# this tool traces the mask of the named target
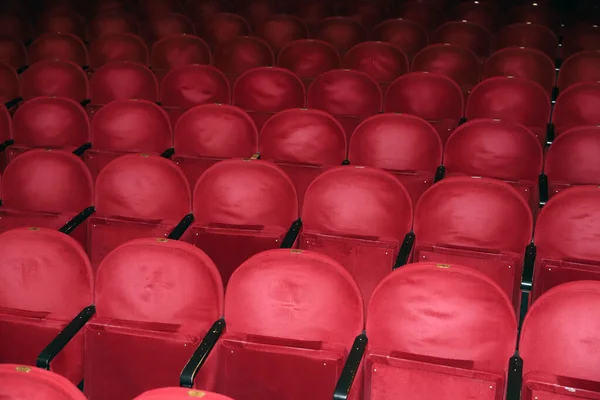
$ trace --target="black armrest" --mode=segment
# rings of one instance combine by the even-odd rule
[[[292,248],[297,238],[302,227],[302,222],[300,218],[296,219],[291,225],[282,242],[279,248]]]
[[[350,161],[347,159],[346,159],[342,161],[341,165],[350,165]]]
[[[549,197],[548,178],[546,174],[542,173],[543,174],[540,174],[538,179],[539,193],[539,203],[540,207],[543,207],[547,202]]]
[[[554,103],[556,100],[560,92],[558,87],[554,86],[552,89],[552,96],[551,101]]]
[[[24,65],[16,69],[16,71],[19,75],[26,71],[29,67],[29,65]]]
[[[87,71],[91,69],[89,65],[85,64],[87,65],[83,65],[82,68],[85,71]],[[84,44],[86,44],[86,47],[89,43],[88,41],[84,41]]]
[[[546,132],[546,143],[547,145],[551,145],[554,140],[555,136],[555,127],[553,123],[551,122],[550,121],[547,125]]]
[[[194,216],[192,212],[183,217],[176,227],[171,231],[167,237],[168,239],[179,240],[185,232],[194,221]]]
[[[213,348],[225,329],[226,325],[225,319],[221,318],[215,322],[205,336],[203,340],[193,354],[183,369],[180,375],[180,387],[193,388],[195,378],[199,370],[205,362]]]
[[[337,383],[333,396],[333,400],[346,400],[348,396],[364,355],[368,339],[364,332],[356,337],[349,355]]]
[[[458,123],[459,126],[464,124],[468,121],[466,117],[463,116],[459,121],[459,125]]]
[[[17,97],[5,103],[5,107],[10,110],[12,108],[19,104],[23,99],[22,97]]]
[[[394,270],[398,268],[407,264],[412,250],[415,239],[415,235],[412,231],[406,234],[395,263],[392,270]]]
[[[82,107],[86,107],[89,103],[90,105],[91,100],[89,99],[85,99],[80,102],[80,103]]]
[[[95,212],[95,206],[91,206],[86,208],[70,220],[59,229],[59,231],[68,235],[71,233],[88,218]]]
[[[510,358],[509,362],[509,366],[507,386],[507,391],[506,400],[519,400],[521,396],[522,381],[522,377],[523,361],[517,350],[514,355]]]
[[[37,358],[36,363],[36,367],[48,370],[50,369],[50,363],[69,342],[85,325],[92,317],[95,313],[96,310],[94,305],[90,305],[82,310],[52,341],[40,354]]]
[[[4,151],[7,147],[14,144],[14,139],[8,139],[0,144],[0,152]]]
[[[444,178],[446,171],[446,169],[444,165],[441,165],[437,168],[434,180],[434,184],[436,182],[438,182]]]
[[[562,65],[563,62],[562,58],[558,57],[555,60],[555,68],[560,69]]]
[[[519,317],[519,332],[528,309],[530,297],[533,286],[533,274],[537,250],[533,242],[526,247],[524,258],[524,264],[520,288],[521,290],[521,301]]]
[[[84,152],[92,148],[92,143],[89,142],[82,145],[73,151],[72,153],[77,156],[80,157],[84,154]]]
[[[169,159],[172,157],[175,152],[174,148],[169,148],[164,151],[164,152],[160,154],[160,157],[167,158],[165,159]]]
[[[155,104],[162,107],[162,102],[160,101],[156,101]]]

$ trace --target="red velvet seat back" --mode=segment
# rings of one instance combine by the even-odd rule
[[[16,38],[11,36],[0,36],[0,62],[5,63],[16,69],[28,64],[27,63],[27,51],[23,43]]]
[[[129,241],[115,249],[103,260],[98,269],[96,279],[95,301],[97,313],[94,319],[86,328],[86,359],[85,393],[91,397],[101,399],[131,398],[151,389],[167,386],[176,386],[179,380],[179,366],[185,364],[213,322],[222,316],[223,308],[223,286],[217,269],[208,256],[199,249],[189,244],[174,240],[148,238]],[[203,370],[197,381],[202,384],[206,375]],[[155,366],[150,371],[143,368],[153,361]]]
[[[86,22],[83,16],[72,10],[60,10],[49,10],[39,17],[36,22],[35,25],[36,30],[41,33],[66,33],[74,35],[82,40],[86,40]]]
[[[162,70],[167,71],[181,66],[193,64],[210,64],[211,60],[210,50],[207,44],[200,38],[192,35],[184,34],[172,35],[163,38],[154,44],[152,48],[150,64],[154,70]]]
[[[497,284],[479,272],[465,266],[426,263],[408,265],[389,274],[376,288],[368,308],[367,329],[369,348],[365,364],[365,393],[372,398],[393,398],[398,393],[409,393],[416,398],[432,398],[461,399],[472,398],[493,400],[504,397],[509,358],[513,355],[516,342],[517,322],[510,300]]]
[[[296,191],[290,178],[276,165],[266,161],[233,159],[218,162],[205,171],[196,183],[193,196],[195,244],[206,252],[214,260],[220,271],[224,282],[227,282],[233,271],[250,256],[265,250],[279,247],[284,236],[291,225],[298,217],[298,204]]]
[[[444,17],[440,6],[434,2],[408,1],[401,4],[399,15],[404,19],[416,22],[429,32],[433,32],[443,21]]]
[[[269,45],[261,39],[254,37],[237,37],[225,43],[220,44],[215,50],[213,54],[213,65],[225,74],[232,83],[243,73],[253,68],[264,66],[273,66],[275,61],[273,52]]]
[[[584,51],[570,57],[562,64],[558,78],[558,85],[559,89],[563,90],[577,83],[584,82],[596,82],[600,81],[600,73],[597,67],[600,62],[600,51],[596,50],[597,51]]]
[[[55,230],[40,228],[20,228],[0,233],[0,248],[2,252],[0,259],[0,327],[3,339],[0,345],[0,362],[34,365],[39,354],[62,329],[84,308],[93,303],[93,278],[90,263],[82,247],[72,238]],[[52,369],[76,384],[83,378],[83,335],[77,335],[56,358],[52,364]],[[6,389],[6,380],[0,378],[3,383],[0,387],[0,396]]]
[[[174,35],[179,35],[183,34],[194,35],[195,31],[193,24],[184,14],[176,13],[171,13],[167,14],[162,14],[152,18],[142,26],[143,36],[148,44],[152,44],[164,38]]]
[[[168,388],[161,388],[148,391],[135,398],[134,400],[175,400],[179,399],[183,400],[187,400],[191,397],[201,397],[206,400],[234,400],[230,398],[219,394],[198,390],[175,387],[170,387]]]
[[[390,171],[399,179],[407,190],[414,205],[420,196],[433,182],[437,167],[442,163],[442,144],[437,132],[430,124],[418,117],[407,114],[398,114],[386,113],[370,117],[361,123],[354,132],[348,149],[348,158],[352,164],[376,167]]]
[[[402,19],[392,19],[382,22],[373,28],[371,36],[373,40],[388,42],[394,44],[404,52],[410,60],[423,48],[427,46],[428,42],[428,36],[426,30],[421,26],[413,21]]]
[[[297,16],[281,14],[273,16],[262,24],[257,31],[257,35],[265,40],[271,47],[275,53],[277,53],[286,46],[296,40],[305,39],[309,36],[308,26]]]
[[[516,23],[511,25],[506,26],[499,31],[496,40],[496,49],[500,49],[508,47],[525,47],[539,50],[543,52],[553,59],[557,58],[558,46],[558,39],[554,32],[542,25],[527,23]]]
[[[0,17],[0,35],[5,35],[14,37],[21,42],[25,42],[33,37],[33,30],[30,22],[25,18],[15,13],[3,13]]]
[[[47,33],[38,37],[31,45],[28,50],[28,59],[31,64],[41,60],[54,60],[69,61],[82,66],[87,64],[87,50],[84,43],[78,37],[68,33]]]
[[[491,46],[491,34],[484,27],[475,23],[462,20],[448,22],[442,25],[432,34],[431,43],[446,43],[463,47],[470,50],[479,57],[484,58],[490,56]]]
[[[323,41],[312,39],[303,39],[292,42],[281,50],[277,58],[277,66],[288,69],[301,78],[307,87],[319,75],[333,69],[339,68],[341,64],[341,60],[339,55],[332,45]]]
[[[21,96],[26,100],[40,96],[65,97],[80,102],[85,99],[89,98],[89,87],[87,75],[79,66],[71,62],[54,60],[41,60],[32,65],[25,71],[21,75]]]
[[[393,81],[398,77],[408,72],[409,68],[408,60],[405,54],[397,47],[391,43],[383,42],[363,42],[350,49],[345,55],[343,62],[344,68],[354,69],[366,73],[378,82],[382,87],[382,91]]]
[[[558,136],[569,129],[580,126],[594,126],[600,124],[600,83],[596,82],[582,82],[571,86],[567,89],[561,92],[557,98],[552,118],[555,128],[555,135]]]
[[[544,26],[555,32],[560,33],[561,29],[562,16],[550,5],[547,3],[543,5],[543,2],[537,3],[528,3],[512,8],[510,17],[509,17],[512,22],[535,24]]]
[[[0,143],[8,140],[12,138],[12,120],[9,112],[5,106],[1,106],[0,109]]]
[[[7,64],[0,64],[0,102],[5,103],[16,98],[20,96],[20,80],[19,76],[13,67],[12,67]]]
[[[584,22],[580,24],[576,24],[565,32],[565,38],[562,47],[563,58],[566,59],[570,56],[579,52],[593,50],[600,50],[600,27],[595,24],[587,24]]]
[[[121,61],[122,62],[112,62],[104,65],[96,70],[90,81],[91,104],[96,105],[106,104],[113,100],[136,99],[141,99],[151,101],[158,101],[158,88],[156,79],[152,72],[146,67],[137,63]]]
[[[96,69],[105,64],[116,61],[126,61],[135,62],[144,65],[149,65],[149,53],[148,48],[141,38],[136,35],[128,33],[116,33],[114,34],[108,34],[98,38],[91,43],[89,49],[89,63],[91,68]]]
[[[357,21],[351,18],[343,17],[330,17],[323,20],[318,27],[318,31],[317,38],[329,43],[341,54],[343,54],[357,44],[366,40],[368,35],[366,29]]]
[[[333,391],[344,361],[355,337],[364,329],[364,316],[361,296],[358,287],[348,272],[331,258],[316,253],[279,249],[261,253],[247,260],[233,273],[226,292],[225,315],[228,325],[228,332],[221,342],[222,365],[217,385],[219,392],[237,399],[262,399],[271,397],[284,400],[302,398],[327,398]]]
[[[219,45],[227,42],[239,36],[249,36],[251,32],[250,24],[241,16],[236,14],[225,13],[219,12],[202,24],[202,30],[201,35],[209,44],[213,48]]]
[[[91,40],[107,35],[116,34],[128,33],[136,35],[140,35],[140,25],[135,16],[124,12],[113,12],[109,13],[103,13],[96,16],[89,24],[89,36]]]
[[[41,369],[13,364],[0,365],[0,380],[4,383],[0,389],[0,395],[6,399],[33,398],[40,396],[48,400],[85,400],[85,397],[74,384],[56,374]]]

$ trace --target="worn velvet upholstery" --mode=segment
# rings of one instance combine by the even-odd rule
[[[31,44],[28,49],[28,59],[29,63],[33,64],[41,60],[52,60],[69,61],[81,66],[86,65],[88,60],[87,57],[87,50],[82,40],[73,34],[65,33],[46,33],[39,36]]]
[[[4,63],[0,63],[0,100],[5,103],[16,98],[20,96],[20,78],[14,68]]]
[[[187,16],[177,12],[165,13],[159,12],[158,14],[142,24],[142,36],[148,44],[149,46],[167,37],[172,36],[185,34],[191,36],[195,34],[195,29],[193,24]]]
[[[256,34],[267,42],[274,51],[276,53],[289,44],[296,40],[304,39],[309,36],[309,30],[306,24],[301,19],[294,15],[278,14],[280,15],[273,15],[258,28]]]
[[[550,58],[555,59],[557,56],[559,41],[555,33],[548,28],[542,25],[525,22],[521,22],[510,25],[507,25],[498,32],[495,42],[495,47],[497,50],[509,47],[521,47],[537,49],[547,54]]]
[[[150,58],[150,64],[154,72],[163,75],[170,70],[181,66],[195,64],[210,64],[211,60],[211,56],[210,49],[204,40],[196,36],[188,34],[176,34],[164,37],[158,41],[152,46]]]
[[[363,42],[367,39],[368,33],[365,27],[356,20],[349,17],[329,17],[322,20],[317,28],[318,32],[316,36],[319,39],[328,42],[335,48],[338,53],[343,54],[357,44]]]
[[[149,65],[149,51],[147,46],[139,36],[129,33],[115,33],[105,35],[92,41],[89,47],[89,64],[91,68],[96,69],[105,64],[116,61],[126,61],[138,63],[142,65]]]
[[[0,398],[9,400],[33,399],[38,398],[48,400],[86,400],[85,396],[81,393],[77,387],[64,378],[51,372],[36,368],[13,364],[2,364],[0,367]]]
[[[330,70],[339,68],[341,64],[340,56],[331,44],[317,39],[300,39],[289,44],[280,51],[277,60],[277,66],[288,69],[301,78],[307,88],[318,75]]]
[[[23,42],[18,40],[15,36],[7,35],[3,35],[0,39],[0,46],[1,62],[6,64],[14,69],[19,68],[27,64],[27,50]]]
[[[229,79],[231,84],[243,73],[253,68],[264,66],[273,66],[275,61],[273,51],[265,41],[256,37],[244,36],[240,36],[232,39],[217,46],[213,53],[213,65],[225,74]]]
[[[572,85],[560,93],[556,101],[552,117],[552,121],[555,127],[555,134],[557,137],[569,129],[580,126],[591,126],[600,125],[600,112],[598,111],[600,106],[600,82],[582,82]]]
[[[241,16],[236,14],[221,12],[217,12],[203,23],[201,29],[202,36],[213,49],[220,44],[224,43],[239,36],[245,36],[250,35],[251,31],[249,23]]]
[[[98,15],[88,23],[89,28],[88,33],[91,40],[107,35],[118,33],[128,33],[138,35],[140,34],[140,25],[135,16],[123,11],[113,11],[115,12],[103,13]]]
[[[583,51],[566,59],[561,66],[558,77],[558,86],[560,90],[563,90],[574,84],[582,82],[596,82],[600,81],[600,71],[596,67],[600,61],[600,51]]]
[[[188,400],[191,398],[201,398],[205,400],[234,400],[230,398],[216,393],[208,392],[201,390],[191,389],[176,387],[170,387],[166,388],[161,388],[148,391],[135,398],[134,400]]]
[[[89,86],[87,76],[81,67],[74,63],[68,61],[50,60],[41,60],[31,66],[21,74],[21,96],[25,101],[39,96],[66,97],[78,102],[89,98]]]
[[[462,19],[447,22],[438,27],[432,35],[431,40],[432,43],[446,43],[463,47],[470,50],[481,59],[487,58],[490,54],[492,41],[490,32],[484,26]]]
[[[428,35],[425,29],[421,26],[413,21],[400,18],[384,20],[374,27],[371,33],[372,40],[392,43],[403,51],[407,56],[409,61],[423,48],[427,46],[428,42]]]

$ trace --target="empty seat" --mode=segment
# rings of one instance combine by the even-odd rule
[[[143,35],[147,43],[150,45],[162,39],[172,35],[179,35],[184,34],[195,35],[195,30],[193,24],[185,15],[178,13],[172,13],[168,14],[164,14],[151,18],[143,27]]]
[[[572,55],[583,51],[600,50],[600,27],[596,24],[577,24],[569,30],[568,28],[564,34],[564,40],[562,46],[563,59],[566,59]]]
[[[470,50],[480,58],[485,58],[490,55],[491,47],[491,34],[483,27],[475,23],[461,20],[448,22],[442,25],[432,34],[431,43],[446,43],[466,48]]]
[[[521,78],[507,77],[493,77],[483,81],[472,90],[467,102],[465,113],[467,120],[484,118],[493,119],[501,119],[522,124],[531,130],[542,144],[546,142],[546,128],[550,118],[551,105],[548,93],[539,85],[532,81]]]
[[[96,316],[86,327],[85,366],[85,392],[88,397],[101,400],[131,399],[145,391],[165,386],[176,386],[179,381],[179,373],[214,321],[222,316],[223,308],[223,287],[217,268],[207,255],[192,245],[175,240],[149,238],[129,241],[109,253],[97,269],[95,295]],[[211,365],[207,365],[198,378],[198,384],[205,383]]]
[[[192,35],[183,34],[173,35],[163,38],[156,42],[152,47],[150,64],[155,74],[162,77],[170,70],[181,66],[193,64],[210,64],[211,60],[210,50],[207,44],[200,38]]]
[[[98,38],[91,42],[89,49],[89,63],[91,68],[96,69],[108,63],[116,61],[125,61],[136,62],[145,66],[149,65],[149,52],[147,46],[139,36],[128,33],[117,33],[113,34],[108,34]]]
[[[219,394],[199,390],[189,389],[177,387],[171,387],[167,388],[161,388],[148,391],[135,398],[134,400],[175,400],[179,399],[183,400],[187,400],[191,397],[200,397],[206,400],[234,400],[230,398]]]
[[[459,126],[450,136],[446,145],[444,155],[444,164],[447,176],[456,175],[479,176],[500,179],[510,184],[519,191],[530,206],[534,217],[539,212],[539,200],[538,179],[543,167],[544,157],[542,145],[531,131],[522,125],[504,120],[476,119]]]
[[[0,13],[0,35],[5,35],[14,37],[21,42],[25,42],[29,40],[33,37],[33,29],[30,22],[26,18],[22,17],[17,14],[9,13]]]
[[[525,249],[532,239],[533,219],[529,206],[521,194],[509,184],[494,179],[474,177],[449,177],[435,184],[422,195],[416,207],[414,223],[415,239],[414,260],[420,262],[457,263],[477,269],[493,279],[511,299],[516,310],[520,302],[520,287]]]
[[[412,226],[413,210],[410,196],[404,187],[391,173],[371,167],[339,166],[328,170],[316,178],[307,189],[302,210],[303,230],[300,236],[300,248],[326,254],[342,264],[354,277],[360,288],[366,305],[375,287],[393,268],[406,234],[410,231]]]
[[[306,99],[305,90],[301,80],[294,74],[286,69],[274,67],[260,67],[245,71],[235,82],[232,95],[232,104],[246,110],[255,123],[259,131],[267,120],[276,113],[285,109],[305,107]]]
[[[318,29],[319,31],[317,35],[318,38],[329,43],[341,54],[343,54],[357,44],[366,40],[367,38],[367,31],[358,21],[345,17],[329,17],[322,21]]]
[[[595,126],[600,124],[600,82],[582,82],[577,84],[572,85],[567,89],[561,92],[558,97],[553,112],[552,119],[555,129],[555,134],[557,137],[564,132],[574,127],[583,126]]]
[[[540,50],[532,49],[521,47],[513,47],[499,50],[492,55],[483,65],[482,80],[497,76],[509,76],[526,79],[536,82],[550,94],[555,86],[556,75],[555,64],[553,60]]]
[[[267,43],[261,39],[254,37],[236,37],[227,42],[220,45],[216,48],[213,57],[213,62],[214,66],[224,73],[232,83],[243,73],[253,68],[264,66],[272,66],[274,63],[274,55],[272,50]]]
[[[300,78],[301,77],[307,88],[316,77],[330,70],[339,68],[341,65],[341,58],[333,46],[326,42],[312,39],[303,39],[292,42],[280,51],[277,60],[277,66],[289,69]]]
[[[428,36],[425,29],[415,22],[409,20],[399,19],[392,19],[382,22],[374,27],[371,35],[373,40],[388,42],[394,44],[404,52],[410,60],[423,48],[427,46],[428,42]]]
[[[228,8],[228,4],[223,3],[219,0],[193,0],[185,2],[184,6],[185,14],[196,24],[196,28],[198,31],[199,26],[203,26],[208,23],[214,18],[216,14],[223,12]]]
[[[596,223],[600,215],[599,201],[600,197],[600,189],[596,186],[578,186],[566,189],[552,197],[540,213],[536,226],[534,241],[537,251],[534,273],[533,296],[532,301],[536,301],[544,292],[562,283],[580,280],[600,280],[600,255],[597,244],[597,238],[600,233],[600,229]]]
[[[558,77],[558,86],[560,90],[564,90],[574,84],[582,82],[596,82],[600,81],[600,51],[584,51],[573,55],[566,60],[561,66]]]
[[[437,132],[430,124],[418,117],[407,114],[398,114],[386,113],[370,117],[361,123],[353,133],[348,152],[348,158],[351,164],[376,167],[390,171],[397,177],[407,190],[414,205],[425,190],[433,183],[437,168],[442,163],[442,143]]]
[[[216,13],[213,17],[206,21],[202,26],[201,36],[214,48],[235,38],[241,36],[248,36],[251,32],[249,23],[242,17],[236,14],[224,13]]]
[[[98,14],[89,24],[89,36],[91,40],[101,37],[105,35],[128,33],[136,35],[141,34],[140,25],[134,15],[123,12],[113,12],[109,13]]]
[[[29,63],[34,63],[41,60],[54,60],[69,61],[82,66],[87,64],[87,51],[85,45],[78,37],[71,34],[53,33],[47,33],[38,37],[30,46],[28,52]]]
[[[365,394],[373,399],[389,399],[404,395],[417,399],[443,398],[448,399],[481,399],[492,400],[504,398],[510,357],[514,354],[517,332],[516,318],[509,299],[497,284],[482,274],[465,266],[428,263],[419,263],[400,268],[387,276],[375,290],[368,311],[366,330],[369,340],[369,349],[364,360],[365,384]]]
[[[281,169],[274,164],[266,161],[233,159],[218,162],[205,171],[195,185],[193,203],[195,222],[193,226],[194,236],[194,243],[208,254],[218,267],[225,285],[229,280],[231,274],[240,264],[253,255],[265,250],[279,248],[289,228],[298,217],[298,206],[297,195],[290,179]]]
[[[145,100],[115,100],[100,109],[96,114],[91,124],[91,140],[92,148],[84,153],[85,162],[94,178],[98,175],[101,169],[114,159],[125,153],[145,153],[160,154],[172,146],[172,131],[170,121],[166,112],[155,103]]]
[[[416,0],[418,1],[407,1],[400,5],[399,15],[404,19],[416,22],[428,31],[432,32],[443,22],[444,18],[441,8],[434,2],[423,2]]]
[[[599,398],[598,384],[600,376],[596,367],[598,360],[594,356],[599,344],[595,335],[598,325],[600,286],[599,282],[586,281],[561,285],[547,293],[531,306],[523,323],[520,344],[520,354],[523,360],[523,392],[521,398],[525,400],[542,399],[554,399]]]
[[[88,79],[86,74],[81,67],[74,63],[66,61],[50,60],[41,60],[32,65],[21,74],[21,97],[26,100],[41,96],[64,97],[79,102],[89,98],[89,88]]]
[[[16,69],[21,67],[27,65],[27,51],[23,43],[16,38],[11,36],[0,36],[0,63],[5,63],[12,67]]]
[[[343,128],[337,120],[327,113],[313,109],[291,109],[277,113],[265,123],[260,133],[259,144],[259,152],[261,159],[274,162],[288,174],[295,186],[300,206],[301,207],[307,187],[318,175],[330,166],[340,165],[346,157],[346,136]]]
[[[191,199],[190,190],[184,175],[178,167],[169,160],[155,155],[141,154],[123,155],[112,161],[102,169],[96,179],[95,188],[95,200],[96,214],[90,218],[90,242],[88,250],[92,264],[95,270],[104,257],[115,248],[131,239],[153,237],[166,237],[170,232],[191,209]]]
[[[344,128],[348,139],[361,121],[382,111],[382,97],[381,90],[375,80],[368,75],[359,71],[338,69],[329,71],[319,76],[310,86],[307,93],[307,104],[309,108],[315,108],[328,112],[338,119]]]
[[[551,196],[572,185],[600,185],[600,160],[597,155],[600,150],[600,126],[585,126],[570,129],[560,135],[548,149],[544,171],[548,178],[549,195]]]
[[[308,27],[306,25],[301,19],[295,16],[282,14],[273,16],[262,24],[258,29],[257,35],[266,41],[271,47],[276,54],[282,49],[295,40],[306,39],[309,35]]]
[[[558,39],[554,33],[545,26],[527,23],[516,23],[502,28],[498,33],[495,49],[500,49],[508,47],[521,47],[537,49],[545,53],[552,59],[556,59],[558,50]]]
[[[60,376],[51,372],[36,368],[12,364],[2,364],[0,367],[0,380],[3,384],[0,388],[0,395],[3,399],[10,400],[17,400],[25,398],[30,398],[41,397],[48,400],[85,400],[86,398],[76,386]]]
[[[491,2],[480,1],[476,0],[472,0],[468,1],[464,1],[457,4],[454,8],[451,14],[453,18],[452,19],[456,21],[467,21],[479,25],[484,28],[489,32],[495,32],[499,23],[498,19],[500,13],[498,11]]]
[[[561,30],[561,15],[556,12],[551,6],[542,2],[528,2],[528,3],[512,8],[509,18],[512,22],[521,23],[538,24],[546,27],[555,32],[559,33]]]
[[[44,33],[67,33],[72,34],[78,37],[82,40],[85,40],[87,35],[86,28],[86,22],[83,16],[72,10],[49,10],[38,18],[35,24],[35,30],[43,34]]]
[[[4,104],[11,100],[18,98],[20,95],[20,80],[19,76],[12,66],[6,64],[0,63],[0,102]]]
[[[239,4],[238,9],[239,13],[245,17],[254,31],[270,18],[277,13],[278,10],[282,9],[282,5],[269,0],[251,0]]]
[[[174,2],[167,0],[146,0],[148,1],[138,2],[136,8],[141,18],[146,20],[150,20],[181,11],[181,4],[178,2]]]
[[[453,80],[443,75],[424,72],[417,72],[404,75],[395,80],[389,87],[384,97],[384,113],[405,113],[412,114],[424,119],[434,126],[444,144],[452,131],[457,127],[464,113],[464,102],[461,89]]]
[[[364,314],[361,295],[357,285],[347,271],[331,258],[315,253],[281,249],[261,253],[244,262],[233,274],[226,291],[224,316],[227,322],[227,329],[218,346],[221,369],[217,381],[219,392],[236,399],[243,400],[275,398],[282,400],[317,398],[322,399],[331,397],[355,336],[364,330]]]
[[[191,108],[180,117],[174,129],[174,143],[175,155],[171,158],[180,166],[192,189],[205,170],[218,161],[230,158],[248,158],[257,152],[258,140],[258,131],[252,119],[240,108],[228,105],[212,104],[205,104]]]
[[[389,3],[378,1],[374,2],[367,0],[356,0],[348,3],[345,10],[346,15],[347,15],[361,23],[365,27],[370,30],[379,22],[383,20],[391,14],[390,5]]]

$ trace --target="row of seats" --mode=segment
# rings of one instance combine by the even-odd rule
[[[532,306],[523,321],[517,355],[517,319],[513,303],[502,286],[475,268],[458,265],[456,257],[450,265],[429,262],[407,265],[389,273],[376,286],[366,308],[359,285],[344,266],[319,252],[282,249],[266,251],[250,257],[233,273],[224,292],[217,266],[199,248],[174,240],[148,238],[129,241],[116,248],[102,261],[94,280],[91,266],[81,247],[72,239],[57,231],[23,228],[0,234],[0,268],[2,289],[0,323],[4,331],[0,361],[32,365],[37,355],[46,360],[51,347],[43,349],[71,318],[84,319],[80,331],[50,366],[76,384],[84,373],[84,392],[89,399],[130,399],[147,390],[179,383],[210,389],[236,399],[328,399],[343,386],[352,398],[392,399],[406,392],[419,399],[443,396],[450,399],[502,399],[507,389],[519,392],[522,378],[524,399],[560,394],[564,399],[599,392],[588,383],[599,381],[597,363],[600,281],[579,281],[560,285],[543,294]],[[346,381],[335,383],[349,364],[356,374],[354,385]],[[489,267],[489,259],[478,259],[479,270]]]

